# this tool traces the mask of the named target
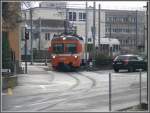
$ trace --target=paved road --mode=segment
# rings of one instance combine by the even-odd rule
[[[8,96],[5,90],[2,95],[2,110],[5,111],[89,111],[94,112],[98,111],[100,112],[105,111],[109,111],[108,88],[108,73],[111,72],[112,74],[112,111],[118,110],[127,107],[139,104],[139,72],[128,73],[127,71],[123,71],[119,73],[114,73],[113,70],[98,71],[92,72],[83,71],[77,72],[66,72],[47,71],[48,67],[40,65],[35,65],[33,66],[29,66],[28,70],[28,74],[18,75],[18,85],[12,90],[14,95]],[[146,102],[146,77],[147,73],[142,71],[142,102]]]

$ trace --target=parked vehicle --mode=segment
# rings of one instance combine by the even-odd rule
[[[127,54],[129,55],[120,55],[116,57],[113,61],[113,67],[115,72],[119,72],[120,69],[126,69],[130,72],[136,71],[136,69],[140,69],[147,70],[147,63],[143,58],[138,55],[133,55]]]

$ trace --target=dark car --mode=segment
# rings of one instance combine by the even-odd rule
[[[136,70],[136,69],[140,69],[147,70],[147,62],[143,59],[141,59],[143,58],[137,55],[120,55],[116,57],[113,61],[113,67],[115,72],[119,72],[120,69],[126,69],[130,72],[132,72]]]

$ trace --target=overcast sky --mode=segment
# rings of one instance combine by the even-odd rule
[[[101,9],[116,9],[120,10],[118,9],[123,10],[144,10],[143,6],[146,6],[146,1],[104,1],[98,2],[97,0],[96,5],[97,9],[98,7],[99,2],[101,5]],[[84,8],[85,6],[85,1],[82,2],[78,1],[68,1],[67,4],[69,4],[70,7],[77,8],[75,7]],[[88,7],[89,5],[93,6],[93,2],[88,1]],[[34,6],[38,6],[38,5],[40,1],[39,1],[35,3]]]

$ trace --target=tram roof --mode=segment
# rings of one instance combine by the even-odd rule
[[[118,39],[114,38],[100,38],[100,43],[102,44],[106,44],[115,45],[113,44],[119,45],[120,43],[120,41]]]
[[[55,40],[60,39],[64,39],[62,38],[73,40],[83,40],[83,38],[79,36],[67,35],[58,35],[60,36],[55,36],[54,35],[53,40],[57,39]]]

